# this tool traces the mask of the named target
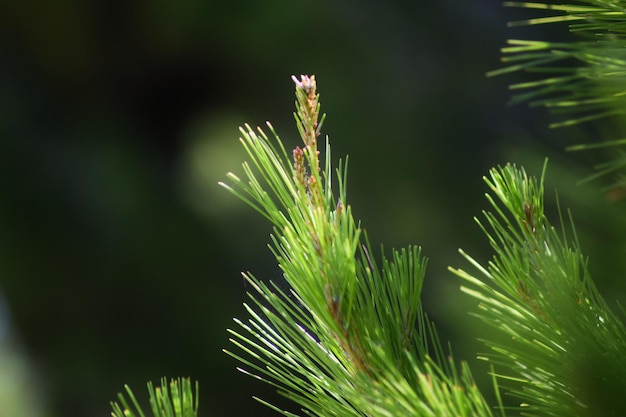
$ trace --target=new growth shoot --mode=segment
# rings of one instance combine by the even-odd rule
[[[293,77],[296,89],[296,123],[303,143],[288,153],[271,126],[267,124],[276,140],[272,140],[260,129],[254,130],[247,125],[241,129],[241,140],[250,160],[243,164],[244,180],[229,172],[229,183],[222,185],[262,214],[274,225],[271,249],[291,290],[287,292],[248,273],[244,275],[255,291],[250,296],[252,303],[245,306],[251,318],[246,322],[238,320],[239,330],[231,330],[232,340],[240,353],[227,352],[244,364],[246,372],[279,388],[280,392],[297,403],[309,414],[322,416],[405,415],[422,415],[428,410],[439,409],[447,415],[464,416],[491,415],[491,411],[473,382],[466,364],[457,371],[453,360],[443,353],[432,325],[422,311],[420,298],[426,263],[416,246],[392,252],[391,260],[382,255],[379,265],[364,232],[353,218],[346,194],[347,165],[340,161],[336,173],[331,166],[330,144],[327,137],[323,163],[318,147],[324,116],[320,116],[320,106],[315,77],[303,75],[299,78]],[[333,193],[333,172],[337,176],[338,194]],[[461,389],[466,395],[455,395]]]

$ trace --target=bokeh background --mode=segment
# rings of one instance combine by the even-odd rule
[[[488,79],[484,73],[499,66],[499,50],[507,38],[541,34],[559,28],[507,29],[505,22],[525,14],[501,7],[499,0],[384,1],[380,0],[293,1],[211,0],[94,1],[60,0],[53,2],[3,2],[0,9],[0,415],[8,417],[109,416],[109,404],[127,383],[143,398],[147,380],[187,375],[200,381],[201,416],[273,415],[251,398],[253,394],[274,401],[274,390],[235,371],[236,363],[220,351],[229,344],[226,328],[233,326],[232,317],[242,317],[246,289],[239,272],[249,270],[266,279],[280,278],[267,246],[270,225],[217,185],[227,171],[237,171],[245,157],[237,139],[240,124],[262,125],[269,119],[288,146],[299,144],[293,117],[293,74],[315,74],[335,158],[350,155],[349,197],[356,217],[362,220],[374,245],[383,242],[386,248],[419,243],[430,260],[423,302],[445,339],[452,341],[457,357],[471,361],[479,375],[485,367],[472,359],[481,348],[474,338],[485,333],[466,313],[474,304],[458,292],[459,281],[446,270],[448,265],[466,266],[456,250],[460,247],[484,260],[490,251],[473,219],[486,206],[482,176],[494,165],[512,161],[539,175],[544,156],[550,156],[548,189],[558,188],[562,205],[572,206],[582,240],[602,288],[617,299],[624,286],[614,278],[624,274],[624,223],[617,217],[624,204],[607,204],[595,185],[575,185],[589,172],[594,156],[566,155],[561,149],[596,130],[547,130],[550,117],[544,110],[505,106],[510,94],[505,86],[521,78],[517,75]]]

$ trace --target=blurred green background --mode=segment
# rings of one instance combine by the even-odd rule
[[[507,30],[505,23],[520,13],[502,8],[497,0],[365,1],[230,1],[197,0],[109,1],[60,0],[53,2],[3,2],[0,14],[0,415],[8,417],[108,416],[110,402],[126,383],[143,396],[146,381],[185,375],[200,380],[201,416],[272,415],[250,397],[254,394],[274,400],[273,390],[234,371],[237,364],[220,351],[228,345],[226,329],[243,310],[246,289],[239,272],[249,270],[259,277],[280,278],[267,246],[270,227],[256,214],[216,185],[227,171],[237,171],[245,157],[237,141],[239,124],[263,125],[269,119],[289,147],[299,144],[293,118],[293,74],[315,74],[335,159],[350,154],[349,201],[374,243],[390,248],[419,243],[430,260],[423,302],[446,340],[452,340],[458,357],[473,361],[477,325],[466,313],[473,303],[458,292],[459,283],[445,268],[464,265],[456,249],[460,247],[485,260],[490,252],[472,218],[485,208],[483,176],[491,166],[513,160],[538,175],[544,156],[550,155],[549,184],[558,185],[562,202],[573,207],[583,238],[591,231],[584,245],[612,294],[623,290],[612,278],[623,273],[623,223],[614,223],[619,205],[607,206],[593,186],[575,186],[593,161],[563,155],[561,149],[586,130],[548,131],[546,111],[506,106],[509,95],[506,86],[520,76],[487,79],[484,72],[499,67],[499,49],[508,37],[525,37],[529,29]]]

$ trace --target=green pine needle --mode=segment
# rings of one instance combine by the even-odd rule
[[[198,383],[195,384],[195,396],[189,379],[172,379],[168,385],[166,378],[162,378],[160,387],[154,387],[151,381],[148,384],[149,400],[152,412],[154,417],[198,417]],[[145,417],[145,414],[131,389],[125,385],[126,395],[118,393],[118,402],[112,402],[112,417]]]

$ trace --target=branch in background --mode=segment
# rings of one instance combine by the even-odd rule
[[[506,6],[538,10],[548,15],[510,23],[509,26],[518,26],[568,22],[570,31],[578,36],[578,40],[567,42],[554,42],[535,40],[508,40],[509,46],[502,49],[505,67],[487,74],[491,76],[518,71],[529,73],[534,80],[515,84],[509,87],[516,92],[511,103],[529,102],[531,106],[543,106],[564,117],[561,121],[553,123],[550,127],[563,127],[610,117],[626,117],[626,30],[626,4],[622,1],[586,0],[572,4],[562,4],[523,2],[505,2]],[[616,148],[614,160],[598,166],[598,174],[589,179],[614,173],[613,183],[606,191],[614,191],[626,187],[626,155],[623,151],[626,139],[620,138],[599,143],[579,144],[568,147],[572,151],[608,147]]]
[[[494,169],[485,181],[493,193],[487,196],[493,210],[484,213],[486,222],[478,222],[486,234],[496,255],[486,266],[462,252],[464,256],[477,270],[475,276],[458,268],[451,270],[469,283],[462,290],[479,301],[480,311],[477,315],[505,337],[484,342],[492,350],[483,357],[505,372],[501,377],[503,386],[521,401],[523,410],[530,415],[541,416],[569,415],[584,416],[618,416],[626,413],[623,394],[626,390],[626,329],[618,317],[612,313],[596,289],[587,269],[587,261],[581,253],[572,225],[573,240],[570,244],[565,232],[560,233],[550,224],[543,211],[543,177],[538,181],[513,165]]]

